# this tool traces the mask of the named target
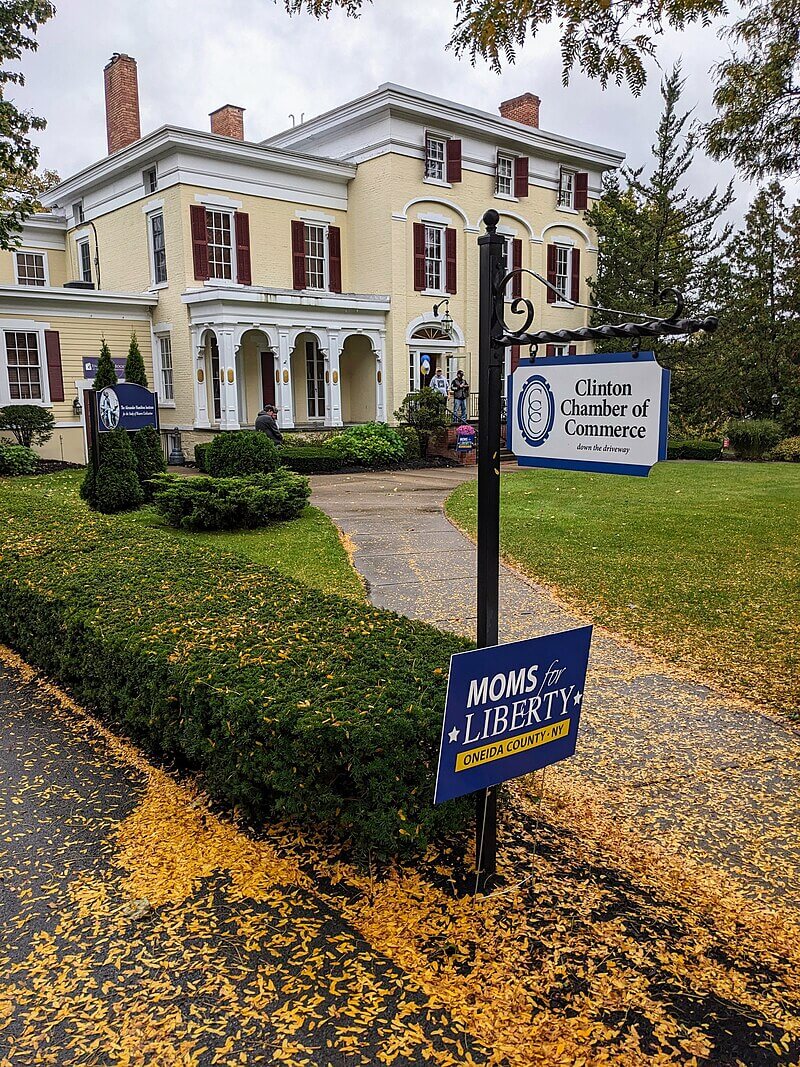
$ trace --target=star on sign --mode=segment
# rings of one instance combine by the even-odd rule
[[[582,692],[578,691],[573,698],[575,704],[578,705],[581,703],[582,697]]]
[[[454,727],[448,734],[450,744],[451,743],[456,742],[460,733],[459,729]]]

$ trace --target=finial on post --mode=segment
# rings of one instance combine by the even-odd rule
[[[488,233],[493,234],[496,232],[496,228],[500,218],[498,211],[490,207],[483,216],[483,221],[486,227]]]

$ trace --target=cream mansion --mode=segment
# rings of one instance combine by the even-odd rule
[[[407,393],[425,383],[438,366],[450,377],[460,367],[477,390],[478,226],[487,207],[499,211],[509,265],[528,267],[547,277],[566,300],[546,299],[544,287],[527,277],[517,295],[533,296],[542,328],[583,326],[586,313],[566,301],[586,299],[597,250],[583,213],[600,192],[602,172],[621,165],[621,153],[540,130],[538,98],[530,93],[502,103],[496,115],[391,84],[258,143],[244,139],[244,109],[227,104],[211,114],[209,133],[168,125],[141,137],[136,62],[116,54],[104,70],[108,155],[53,187],[43,198],[48,210],[26,221],[17,250],[0,253],[0,403],[38,403],[52,408],[57,429],[44,454],[84,462],[83,390],[90,387],[103,336],[117,359],[124,358],[134,330],[157,392],[166,447],[190,453],[194,443],[217,430],[251,426],[264,402],[275,402],[284,429],[389,420]],[[454,327],[444,333],[432,308],[447,297]]]

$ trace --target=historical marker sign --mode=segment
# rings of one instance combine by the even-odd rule
[[[666,458],[669,398],[669,371],[659,366],[652,352],[642,352],[636,359],[629,353],[539,358],[521,363],[509,379],[508,445],[521,466],[543,467],[646,476],[655,463]]]
[[[435,803],[487,788],[555,763],[574,754],[580,718],[592,631],[591,625],[541,637],[452,655],[440,749],[435,796]]]
[[[99,433],[109,432],[118,428],[133,431],[148,426],[159,426],[157,394],[136,384],[120,383],[93,393],[97,407],[97,429]]]

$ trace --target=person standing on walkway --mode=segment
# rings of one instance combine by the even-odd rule
[[[464,375],[463,371],[459,369],[451,385],[451,391],[454,403],[453,410],[453,422],[460,425],[467,422],[467,400],[469,393],[469,384]]]
[[[437,368],[433,378],[431,379],[430,388],[438,392],[447,399],[449,395],[449,383],[441,368]]]
[[[281,444],[284,440],[283,435],[278,426],[277,421],[277,409],[272,405],[266,405],[259,414],[255,421],[255,429],[266,434],[276,445]]]

